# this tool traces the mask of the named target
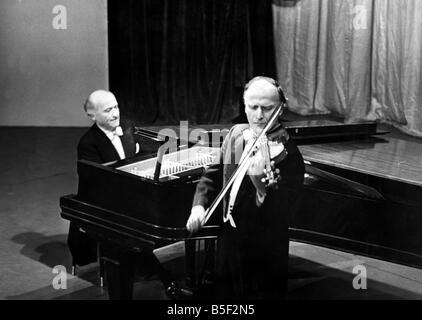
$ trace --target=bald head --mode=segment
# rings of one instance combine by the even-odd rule
[[[269,101],[277,103],[277,104],[281,102],[279,93],[278,89],[275,84],[271,83],[271,79],[266,81],[265,78],[261,78],[257,77],[256,80],[252,79],[247,86],[246,90],[244,92],[244,99],[245,103],[251,100],[258,99],[265,99]]]
[[[113,93],[105,90],[98,90],[91,93],[88,97],[84,105],[84,109],[89,117],[94,121],[101,127],[107,130],[113,131],[116,127],[120,125],[120,116],[117,101]]]
[[[89,114],[93,111],[95,112],[98,108],[99,106],[104,105],[113,104],[117,104],[117,101],[114,95],[114,94],[109,91],[103,90],[96,90],[89,95],[84,105],[84,110]]]
[[[251,80],[246,86],[244,93],[245,112],[247,116],[250,127],[257,134],[259,134],[265,126],[275,108],[281,103],[280,98],[279,90],[275,82],[270,78],[258,77]]]

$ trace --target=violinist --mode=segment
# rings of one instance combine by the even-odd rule
[[[246,84],[244,91],[245,110],[249,124],[240,124],[233,126],[223,142],[218,161],[207,169],[197,186],[190,217],[185,225],[189,231],[195,232],[201,228],[207,220],[211,207],[214,211],[215,201],[222,197],[221,228],[217,251],[216,290],[216,298],[259,299],[284,299],[287,289],[288,259],[289,244],[288,229],[289,219],[303,183],[304,169],[303,159],[297,147],[291,139],[279,120],[286,102],[282,89],[275,80],[267,77],[255,77]]]

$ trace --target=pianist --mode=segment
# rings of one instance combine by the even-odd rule
[[[87,160],[99,163],[105,163],[133,156],[140,151],[139,145],[136,141],[131,122],[120,120],[120,114],[117,101],[115,97],[111,92],[103,90],[97,90],[89,95],[84,105],[84,109],[87,115],[94,123],[81,138],[77,147],[77,156],[78,160]],[[108,245],[100,249],[114,256],[118,259],[129,259],[133,262],[135,275],[138,269],[147,270],[151,273],[155,273],[159,275],[165,287],[169,292],[173,292],[174,288],[174,284],[171,280],[170,275],[165,271],[152,251],[147,251],[136,254],[128,252],[122,252]],[[72,255],[74,263],[78,265],[85,265],[97,261],[97,244],[95,240],[91,238],[83,232],[76,226],[71,223],[68,238],[68,245]],[[79,185],[79,191],[87,186]]]
[[[78,144],[78,159],[83,159],[95,162],[102,163],[108,162],[132,156],[139,152],[139,143],[136,142],[133,133],[133,124],[125,122],[120,127],[120,114],[117,101],[115,97],[110,91],[98,90],[90,94],[84,105],[84,109],[89,118],[96,123],[83,135]]]
[[[217,251],[216,298],[261,299],[284,299],[287,289],[287,276],[289,241],[288,234],[288,224],[290,211],[303,183],[304,169],[303,159],[298,149],[280,123],[276,123],[272,133],[267,136],[276,150],[285,149],[270,159],[275,162],[271,164],[272,171],[276,174],[271,186],[264,180],[265,157],[264,146],[254,155],[245,175],[235,181],[225,198],[223,206],[222,229]],[[204,223],[205,210],[211,203],[236,169],[239,161],[237,155],[242,155],[245,147],[261,132],[276,106],[285,101],[281,89],[275,80],[265,77],[255,77],[245,87],[244,94],[245,110],[249,124],[240,124],[232,127],[221,148],[220,162],[209,167],[197,185],[191,213],[186,226],[191,232],[197,231]]]

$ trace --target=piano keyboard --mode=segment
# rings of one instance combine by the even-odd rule
[[[219,151],[219,148],[205,147],[198,146],[168,154],[163,156],[163,161],[161,165],[160,178],[176,177],[176,175],[187,172],[190,170],[202,167],[207,167],[213,163]],[[157,158],[152,158],[118,168],[120,170],[142,177],[153,180],[156,166]]]

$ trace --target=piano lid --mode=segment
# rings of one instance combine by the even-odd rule
[[[389,132],[377,130],[377,122],[369,122],[347,123],[331,120],[309,120],[305,121],[287,121],[283,123],[290,136],[298,143],[303,144],[316,141],[320,142],[325,139],[334,140],[352,139],[384,134]],[[187,121],[178,125],[160,126],[136,127],[136,132],[141,135],[147,138],[153,137],[161,141],[167,137],[192,145],[197,144],[217,146],[221,143],[231,127],[235,124],[221,124],[187,125]]]

